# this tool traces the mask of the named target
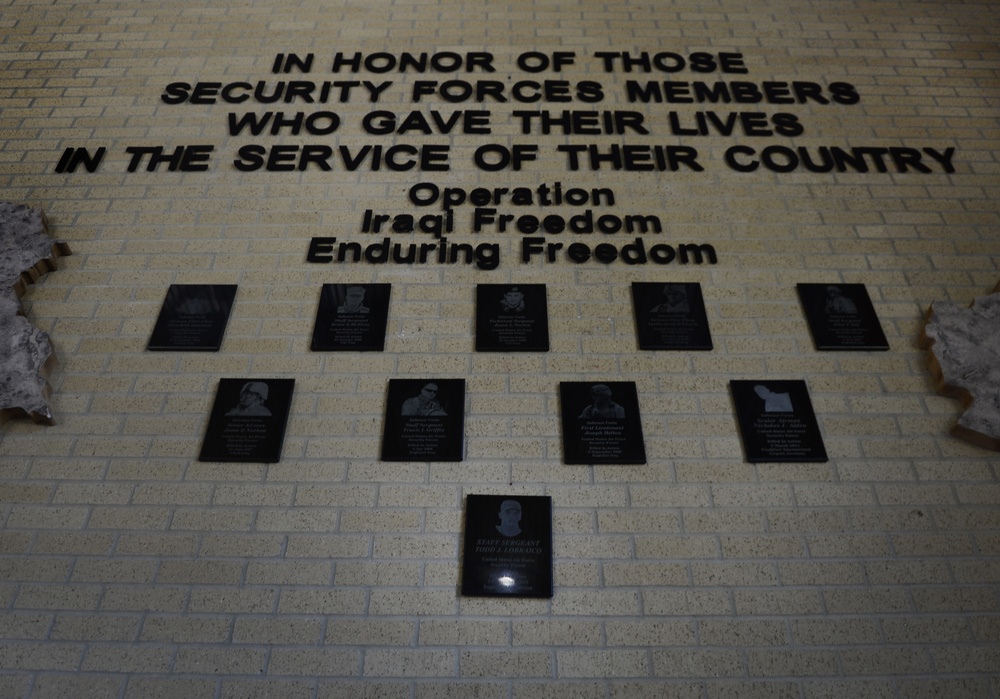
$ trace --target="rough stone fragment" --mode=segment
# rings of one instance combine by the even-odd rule
[[[928,364],[935,378],[938,392],[962,401],[964,410],[951,434],[990,449],[1000,450],[1000,283],[991,295],[977,298],[969,308],[962,308],[953,303],[936,302],[927,310],[925,326],[920,338],[921,347],[929,349]]]
[[[26,288],[43,274],[55,269],[58,256],[70,253],[68,246],[49,237],[43,211],[25,205],[0,202],[0,417],[27,415],[39,423],[52,424],[53,420],[47,401],[49,391],[46,376],[54,361],[53,351],[47,334],[32,325],[24,315],[20,299]]]

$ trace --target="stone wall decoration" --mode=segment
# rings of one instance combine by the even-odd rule
[[[552,511],[551,498],[547,496],[501,495],[477,495],[469,494],[466,501],[461,593],[467,596],[513,597],[528,598],[551,598],[553,594],[552,549]]]
[[[750,463],[787,462],[826,462],[828,458],[805,381],[799,380],[734,380],[729,383],[734,401],[746,458]]]
[[[220,381],[198,461],[222,462],[279,463],[294,389],[294,379],[225,378]]]
[[[560,400],[564,462],[573,465],[600,464],[643,464],[647,463],[636,387],[634,382],[560,382]]]
[[[55,362],[55,355],[48,335],[30,323],[25,316],[20,299],[26,291],[26,285],[34,282],[43,274],[55,270],[58,256],[70,254],[68,244],[49,238],[46,219],[42,210],[25,205],[0,202],[0,329],[0,418],[26,415],[38,423],[55,424],[47,400],[50,393],[47,377]]]
[[[464,456],[465,379],[391,379],[389,383],[383,431],[382,461],[461,462]]]
[[[391,289],[391,283],[374,284],[323,284],[311,345],[312,351],[383,351],[385,342]]]
[[[964,409],[952,431],[953,435],[989,449],[1000,450],[1000,282],[991,295],[977,298],[969,308],[963,308],[951,302],[934,302],[926,313],[926,321],[920,337],[920,346],[928,350],[927,362],[935,381],[938,393],[960,400]]]
[[[237,291],[237,284],[218,285],[198,284],[185,285],[172,283],[168,290],[147,346],[150,351],[219,351]]]
[[[661,283],[633,282],[631,287],[639,348],[643,350],[711,350],[713,346],[700,284],[677,282]]]
[[[864,284],[841,284],[799,283],[797,289],[809,326],[816,349],[820,351],[884,351],[890,348],[882,329],[874,307]]]
[[[535,351],[544,352],[549,351],[549,338],[545,284],[478,284],[477,288],[476,319],[476,351],[485,352]]]

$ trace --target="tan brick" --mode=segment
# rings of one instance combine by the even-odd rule
[[[65,677],[45,675],[38,678],[32,690],[32,696],[51,698],[63,697],[76,694],[86,696],[110,696],[119,694],[125,682],[124,677],[91,677],[83,676],[79,675]]]
[[[148,584],[152,582],[155,574],[155,562],[144,560],[116,559],[105,559],[86,559],[78,560],[74,568],[71,579],[78,582],[92,582],[138,584]]]
[[[266,651],[259,649],[227,648],[220,647],[199,649],[183,647],[178,650],[173,666],[174,671],[180,674],[237,675],[254,675],[263,672],[265,665]]]
[[[325,640],[326,644],[345,645],[408,646],[412,645],[416,632],[417,624],[411,621],[382,621],[367,618],[363,620],[349,619],[336,619],[328,622]]]
[[[490,651],[462,651],[459,656],[460,675],[464,677],[507,677],[551,677],[554,659],[551,653],[539,651],[506,651],[492,650]]]
[[[418,584],[420,577],[420,569],[417,563],[390,562],[344,561],[338,563],[336,567],[334,581],[336,585],[351,586],[414,586]]]
[[[618,621],[610,620],[605,623],[605,628],[609,646],[637,646],[641,647],[674,646],[687,646],[696,644],[695,627],[693,623],[676,621]]]
[[[606,586],[629,586],[640,585],[644,586],[671,585],[684,585],[688,580],[688,574],[687,567],[680,563],[606,562],[602,567]]]
[[[48,629],[52,622],[52,615],[41,613],[16,613],[11,614],[0,620],[0,632],[3,638],[11,640],[43,640],[48,634]]]
[[[701,643],[709,646],[732,647],[755,647],[782,646],[787,644],[788,637],[784,622],[772,620],[720,619],[708,619],[698,622],[698,632]]]
[[[555,652],[559,677],[626,677],[645,676],[649,670],[649,662],[647,654],[642,651],[629,651],[625,650],[605,651],[568,650]]]
[[[791,632],[793,640],[797,643],[809,645],[858,645],[875,644],[880,641],[877,623],[873,620],[827,618],[823,619],[803,619],[791,621]]]
[[[657,650],[652,653],[653,673],[658,677],[737,677],[743,674],[743,662],[738,651],[730,650],[708,650],[699,648],[688,650]]]
[[[645,589],[642,594],[643,605],[646,615],[661,616],[672,616],[678,613],[689,615],[715,615],[732,613],[732,607],[728,595],[721,591],[715,590],[654,589]]]
[[[596,645],[599,641],[601,633],[600,625],[596,622],[590,621],[525,620],[513,620],[513,645],[518,646]]]
[[[196,561],[166,560],[160,565],[155,582],[169,584],[227,584],[234,585],[239,583],[243,574],[243,563],[230,561],[194,560]]]
[[[767,649],[765,650],[750,650],[748,654],[748,667],[750,675],[766,677],[808,676],[836,675],[838,671],[837,655],[831,651],[821,651],[778,649]]]
[[[249,558],[256,557],[274,557],[280,554],[284,541],[283,537],[275,535],[261,535],[223,534],[204,536],[201,547],[201,553],[205,556],[236,556]]]
[[[998,283],[994,13],[988,3],[817,4],[788,0],[779,12],[765,2],[586,5],[419,3],[327,3],[173,8],[66,2],[18,4],[16,20],[0,21],[0,157],[4,198],[44,207],[51,232],[74,250],[26,289],[26,318],[51,336],[58,357],[50,375],[53,427],[14,417],[0,424],[0,641],[4,642],[0,696],[245,697],[700,699],[985,696],[997,694],[998,485],[994,453],[950,435],[961,403],[935,393],[918,338],[929,303],[942,299],[965,306]],[[471,233],[472,203],[456,204],[450,242],[499,244],[502,264],[492,272],[464,264],[307,263],[304,254],[313,235],[369,244],[383,237],[358,230],[363,212],[438,214],[442,207],[409,202],[408,189],[419,181],[469,189],[552,186],[613,189],[615,205],[489,205],[503,215],[657,214],[663,233],[531,234],[562,245],[557,261],[520,262],[522,231]],[[459,595],[465,494],[552,495],[555,593],[553,599],[473,598]],[[295,377],[296,391],[280,464],[199,463],[197,456],[220,377]],[[465,460],[457,463],[389,463],[379,460],[388,378],[466,377]],[[635,381],[649,464],[562,465],[559,381]],[[825,463],[747,463],[727,381],[806,379],[830,459]],[[896,172],[892,156],[865,172],[737,172],[725,160],[733,145],[752,148],[909,147],[954,148],[955,173]],[[892,348],[887,352],[816,352],[794,284],[804,281],[866,284]],[[170,283],[237,283],[240,288],[221,352],[157,353],[144,348]],[[715,346],[708,352],[638,350],[630,282],[700,282]],[[311,352],[309,348],[321,283],[392,283],[384,352]],[[474,352],[475,286],[545,283],[552,348],[547,352]],[[391,81],[378,103],[356,90],[349,101],[167,105],[159,95],[171,81],[280,81]],[[760,105],[631,101],[625,82],[749,82],[852,83],[862,98],[854,105],[809,98]],[[490,51],[497,71],[331,71],[332,52]],[[692,146],[704,171],[570,167],[558,145]],[[639,236],[646,247],[703,241],[717,249],[718,264],[575,263],[564,256],[568,243],[625,245]],[[565,81],[570,101],[412,99],[415,81]],[[521,133],[518,110],[637,111],[651,133]],[[596,51],[741,53],[748,73],[605,69]],[[375,110],[450,114],[489,109],[491,133],[365,133],[361,121]],[[343,166],[337,147],[443,144],[451,148],[448,171]],[[227,134],[227,113],[336,111],[342,122],[333,134]],[[334,167],[242,172],[232,165],[238,147],[329,144]],[[130,144],[213,145],[209,171],[128,171]],[[538,157],[519,170],[477,168],[472,156],[483,143],[538,145]],[[738,118],[731,134],[722,133],[731,113],[795,114],[805,130],[798,136],[753,136]],[[63,148],[109,148],[99,171],[54,172]],[[516,66],[520,53],[575,52],[573,65],[534,73]],[[277,51],[315,54],[311,72],[274,73]],[[669,114],[684,122],[713,111],[705,136],[672,133]],[[604,98],[588,104],[573,91],[582,79],[600,83]],[[393,242],[439,243],[427,233],[389,233]]]
[[[289,617],[279,619],[260,619],[256,618],[238,619],[233,629],[232,639],[234,643],[265,645],[313,645],[321,639],[321,622],[316,619],[297,619]]]
[[[166,676],[153,679],[133,676],[129,678],[125,696],[129,699],[151,698],[164,699],[170,697],[197,696],[215,691],[216,683],[214,679],[202,679],[182,678]]]
[[[81,665],[81,669],[87,672],[165,672],[170,668],[174,650],[170,646],[148,644],[140,646],[129,644],[116,644],[95,646],[89,649]]]
[[[101,595],[100,586],[83,584],[25,584],[20,585],[13,608],[26,610],[39,609],[68,610],[92,610],[96,608]]]
[[[228,619],[221,618],[162,616],[154,616],[150,615],[144,620],[139,640],[146,642],[171,644],[207,642],[216,643],[224,643],[230,638],[230,623]]]
[[[904,675],[922,671],[927,665],[928,655],[925,651],[918,648],[867,648],[863,650],[857,649],[840,651],[841,661],[845,669],[852,675]]]
[[[321,589],[315,590],[304,589],[298,590],[293,589],[282,591],[278,606],[278,612],[284,614],[360,614],[364,606],[364,594],[354,591]]]
[[[368,537],[362,536],[317,535],[289,535],[286,551],[286,556],[298,558],[352,558],[366,555],[370,544]]]
[[[359,681],[352,681],[336,680],[328,684],[320,679],[317,697],[324,699],[334,699],[345,694],[362,699],[407,699],[411,696],[409,684],[397,681],[378,681],[370,679]],[[428,696],[442,696],[440,686],[435,685],[428,687]]]
[[[249,613],[270,613],[273,609],[277,591],[273,588],[225,588],[205,587],[203,588],[194,588],[190,593],[188,608],[192,613],[211,613],[226,614]]]
[[[705,561],[691,563],[692,579],[695,585],[704,586],[720,585],[747,586],[766,586],[778,584],[778,573],[777,568],[774,564],[765,562],[742,561],[736,562]]]
[[[364,675],[375,677],[386,676],[397,677],[437,677],[453,674],[455,665],[455,655],[453,651],[399,650],[374,650],[366,653],[364,664]]]
[[[305,699],[313,696],[314,684],[312,680],[285,680],[269,678],[255,678],[248,680],[237,679],[223,681],[221,696],[227,699],[264,697],[269,696],[280,696],[289,699]]]

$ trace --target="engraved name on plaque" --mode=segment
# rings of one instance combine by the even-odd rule
[[[185,285],[171,284],[167,292],[147,347],[150,351],[219,351],[237,291],[237,285]]]
[[[831,284],[799,283],[797,289],[816,349],[820,351],[886,351],[889,346],[866,288],[864,284]]]
[[[476,351],[483,352],[533,351],[544,352],[549,350],[548,320],[545,284],[479,284],[477,288],[476,321]]]
[[[465,383],[463,379],[390,379],[386,403],[382,448],[382,461],[460,462],[464,457],[464,431]]]
[[[646,464],[646,457],[635,382],[560,382],[560,401],[564,458],[565,464]]]
[[[220,381],[198,461],[276,463],[280,460],[294,386],[294,379],[227,378]]]
[[[730,386],[735,405],[746,458],[750,463],[781,462],[826,462],[828,458],[805,382],[800,380],[732,380]]]
[[[552,552],[552,523],[551,498],[547,496],[501,495],[470,495],[466,499],[464,542],[461,593],[466,596],[549,598],[553,597]]]
[[[384,351],[391,284],[323,284],[311,344],[312,351]]]
[[[639,348],[643,350],[711,350],[713,346],[700,284],[675,282],[659,283],[633,282],[631,287]]]

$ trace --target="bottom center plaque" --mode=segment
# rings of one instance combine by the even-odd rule
[[[475,495],[469,494],[466,503],[463,567],[461,589],[462,595],[504,597],[549,598],[553,597],[552,554],[552,527],[551,498],[546,496],[500,495]]]

